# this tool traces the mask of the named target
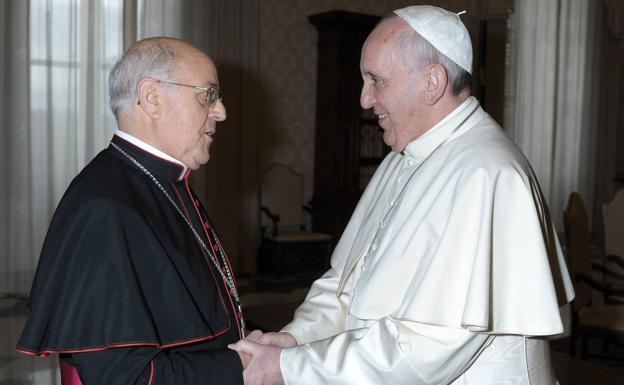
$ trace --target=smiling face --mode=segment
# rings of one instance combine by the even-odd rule
[[[409,26],[397,17],[384,20],[368,37],[362,49],[360,65],[363,82],[360,101],[362,108],[366,109],[371,108],[378,117],[379,124],[383,131],[383,141],[396,152],[401,152],[407,144],[421,135],[426,131],[421,118],[426,106],[423,100],[423,91],[426,87],[426,82],[421,70],[416,70],[408,68],[397,47],[397,40],[405,33],[410,33]]]
[[[212,143],[216,127],[216,122],[226,120],[226,108],[220,100],[212,107],[207,104],[205,98],[205,91],[188,87],[160,83],[159,86],[170,88],[162,94],[162,113],[156,127],[158,148],[184,163],[191,169],[196,169],[207,162],[210,157],[209,150]],[[204,87],[218,87],[219,83],[216,68],[211,59],[200,51],[190,46],[176,47],[176,53],[181,56],[177,64],[175,82]]]

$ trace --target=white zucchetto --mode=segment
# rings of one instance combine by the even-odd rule
[[[405,21],[419,34],[431,44],[440,52],[468,72],[472,74],[472,46],[469,34],[466,28],[458,16],[464,12],[457,14],[450,12],[438,7],[425,5],[423,6],[411,6],[395,10],[394,13]]]

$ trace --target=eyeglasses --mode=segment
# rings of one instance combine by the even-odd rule
[[[222,96],[220,90],[218,86],[208,87],[198,86],[166,81],[156,80],[157,82],[162,83],[169,84],[197,89],[203,91],[202,96],[202,100],[200,100],[201,105],[206,105],[210,107],[214,107],[218,101],[222,101]]]

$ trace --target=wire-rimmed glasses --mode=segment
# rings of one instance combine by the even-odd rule
[[[197,89],[203,91],[204,98],[201,102],[206,105],[212,108],[216,105],[216,103],[222,99],[222,95],[221,95],[219,87],[215,86],[209,87],[192,85],[174,82],[167,81],[155,80],[160,83],[161,83],[187,87]]]

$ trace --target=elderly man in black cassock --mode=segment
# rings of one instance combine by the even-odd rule
[[[167,38],[151,38],[135,43],[114,66],[109,79],[111,107],[117,119],[118,127],[108,147],[97,155],[71,183],[55,212],[42,251],[29,300],[31,313],[17,346],[19,351],[33,355],[59,354],[63,384],[242,384],[243,357],[226,346],[244,336],[240,303],[228,257],[201,204],[188,183],[189,173],[208,161],[216,123],[226,119],[226,111],[221,99],[216,64],[204,53],[183,41]]]

